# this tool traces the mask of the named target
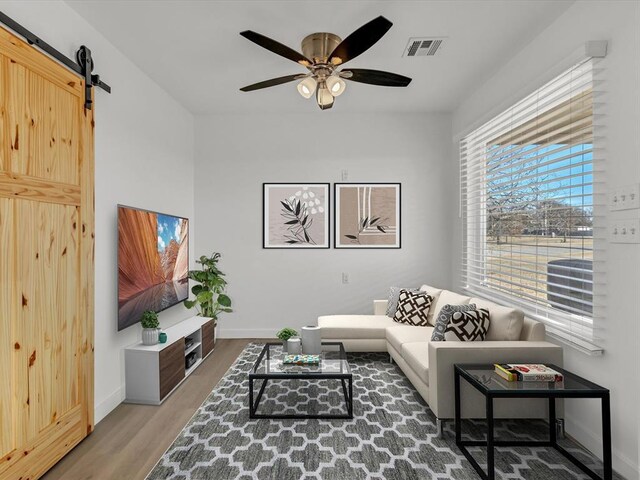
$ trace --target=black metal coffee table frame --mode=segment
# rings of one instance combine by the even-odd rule
[[[556,410],[555,399],[560,398],[601,398],[602,419],[604,480],[612,480],[611,428],[610,413],[610,395],[609,390],[602,387],[556,366],[548,364],[550,368],[562,373],[567,378],[577,381],[585,387],[576,389],[525,389],[503,390],[486,388],[470,371],[477,370],[487,370],[493,376],[493,366],[484,365],[456,364],[454,368],[455,394],[455,428],[456,444],[482,479],[487,480],[495,480],[494,447],[514,447],[518,446],[533,447],[552,447],[562,454],[590,477],[596,480],[602,479],[598,475],[572,454],[557,443],[556,428]],[[549,398],[549,440],[535,441],[503,441],[494,439],[494,414],[493,403],[495,398]],[[485,396],[486,402],[487,440],[462,440],[461,423],[461,412],[460,381],[461,377]],[[466,447],[487,447],[487,471],[486,474]]]
[[[353,419],[353,377],[350,371],[345,373],[331,372],[308,372],[291,374],[283,372],[275,373],[257,373],[258,368],[265,356],[268,362],[271,348],[282,344],[273,342],[265,345],[249,374],[249,415],[251,419],[267,418],[272,419]],[[258,414],[257,411],[267,384],[268,380],[340,380],[342,387],[347,412],[342,414]],[[338,347],[340,359],[346,362],[346,355],[343,344],[339,342],[322,342],[322,346]],[[262,384],[259,389],[257,395],[254,395],[254,383],[258,380],[262,380]]]

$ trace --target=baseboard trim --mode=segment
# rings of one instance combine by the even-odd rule
[[[229,339],[236,338],[260,338],[271,339],[275,338],[276,330],[272,329],[227,329],[221,328],[219,331],[218,338],[225,338]]]
[[[94,414],[94,423],[97,424],[102,420],[121,403],[124,401],[124,394],[125,390],[123,385],[117,389],[110,395],[106,399],[95,405]]]
[[[602,438],[600,434],[597,434],[586,428],[576,419],[565,413],[567,435],[574,439],[601,459],[602,455]],[[612,447],[613,466],[615,472],[624,478],[631,479],[640,477],[640,467],[627,457]]]

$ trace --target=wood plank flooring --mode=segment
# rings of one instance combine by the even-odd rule
[[[221,339],[216,342],[214,351],[190,377],[160,406],[150,406],[127,404],[121,404],[96,426],[95,431],[56,465],[42,478],[46,480],[143,480],[227,370],[233,363],[248,343],[255,341],[265,342],[265,339]]]

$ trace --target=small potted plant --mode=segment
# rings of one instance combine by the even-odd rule
[[[287,327],[282,329],[276,333],[276,337],[282,341],[283,345],[283,349],[286,353],[287,351],[287,341],[291,338],[296,337],[298,336],[298,332],[291,328]]]
[[[143,329],[142,334],[142,341],[144,345],[154,345],[158,343],[159,339],[159,331],[160,333],[159,325],[158,316],[156,312],[149,310],[143,312],[141,319],[141,324]]]

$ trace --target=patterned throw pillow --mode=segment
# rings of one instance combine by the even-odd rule
[[[431,341],[445,341],[445,330],[451,319],[453,313],[476,310],[476,304],[454,305],[447,304],[441,309],[435,323],[433,332],[431,337]]]
[[[397,308],[393,318],[395,322],[416,326],[428,326],[427,318],[429,310],[434,298],[422,291],[414,292],[405,289],[401,289],[399,295]]]
[[[400,287],[390,287],[388,299],[386,312],[386,316],[393,318],[397,309],[399,295],[401,290],[404,288]],[[420,290],[417,288],[406,288],[404,289],[412,292],[416,292]]]
[[[477,310],[462,312],[454,312],[448,325],[445,330],[445,341],[482,341],[486,336],[489,326],[490,320],[489,311],[485,309],[479,309]]]

